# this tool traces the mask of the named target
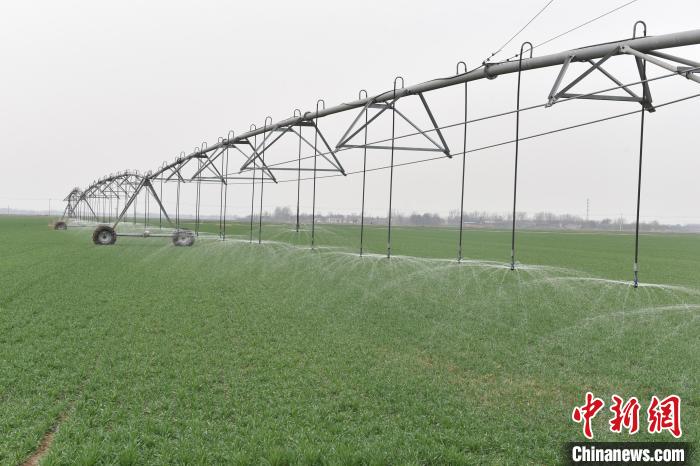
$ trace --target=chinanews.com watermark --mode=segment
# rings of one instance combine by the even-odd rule
[[[574,408],[571,415],[572,421],[581,425],[582,434],[586,441],[568,443],[565,447],[568,463],[574,465],[641,464],[678,465],[695,464],[691,443],[680,442],[593,442],[594,436],[592,421],[598,414],[604,412],[605,401],[587,391],[583,404]],[[632,436],[643,430],[653,435],[666,432],[679,440],[683,435],[681,423],[681,398],[676,395],[669,395],[663,398],[652,396],[646,406],[644,419],[640,415],[642,404],[636,397],[631,397],[626,400],[618,395],[612,395],[609,410],[612,414],[607,424],[611,433],[625,433]]]
[[[690,444],[682,442],[575,442],[566,444],[566,454],[571,465],[608,465],[631,464],[666,465],[684,465],[691,464],[691,449]]]

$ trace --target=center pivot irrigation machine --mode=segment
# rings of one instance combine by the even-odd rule
[[[458,62],[456,74],[405,87],[401,77],[396,77],[392,90],[372,96],[361,90],[357,100],[329,107],[320,99],[314,111],[295,111],[293,116],[275,123],[269,116],[262,127],[253,126],[247,131],[236,135],[233,131],[213,145],[203,144],[187,156],[184,152],[174,161],[146,173],[125,171],[99,179],[83,190],[74,188],[65,199],[67,205],[61,219],[53,227],[60,230],[80,221],[99,222],[93,233],[93,242],[98,245],[113,245],[118,236],[168,236],[176,246],[190,246],[199,234],[201,185],[207,182],[220,186],[219,237],[226,239],[227,190],[230,183],[239,180],[253,184],[250,221],[252,241],[255,182],[259,182],[260,212],[258,229],[262,231],[262,196],[265,183],[297,182],[296,230],[299,231],[299,187],[302,180],[313,181],[311,228],[311,247],[315,246],[316,206],[316,183],[318,178],[362,174],[360,249],[361,255],[365,221],[365,183],[368,149],[390,151],[390,165],[380,168],[389,170],[388,201],[387,258],[392,255],[392,203],[394,166],[394,153],[401,151],[427,151],[439,154],[420,162],[461,155],[461,186],[459,235],[457,241],[457,260],[462,261],[463,217],[466,155],[471,152],[508,144],[514,144],[513,203],[510,268],[516,268],[516,215],[519,141],[639,113],[640,120],[634,263],[634,287],[638,285],[639,218],[645,114],[656,109],[700,96],[696,94],[658,104],[653,104],[650,83],[677,75],[700,84],[700,63],[661,51],[666,49],[700,44],[700,29],[656,36],[647,36],[646,25],[639,20],[634,26],[632,38],[580,48],[543,56],[533,56],[533,45],[529,42],[522,43],[519,54],[506,61],[485,63],[470,71],[464,62]],[[521,138],[520,133],[520,114],[524,111],[581,99],[628,102],[641,106],[635,110]],[[517,73],[516,106],[514,110],[468,120],[468,82]],[[515,139],[467,150],[467,130],[470,123],[515,114]],[[453,86],[464,86],[464,120],[456,124],[440,126],[426,97],[428,92]],[[559,67],[548,96],[542,104],[520,108],[521,73],[548,67]],[[320,127],[321,118],[354,111],[354,118],[333,147]],[[181,184],[196,183],[194,231],[182,227],[180,211]],[[298,140],[298,157],[279,163],[266,163],[266,154],[284,137]],[[144,229],[142,233],[116,232],[117,226],[126,218],[130,208],[134,207],[134,218],[138,196],[144,200]],[[383,140],[367,142],[367,130],[383,113],[391,116],[391,132]],[[594,72],[610,81],[611,87],[594,92],[576,93],[572,89]],[[634,67],[635,81],[625,83],[602,65],[624,59]],[[337,154],[346,151],[362,151],[363,169],[347,173]],[[423,128],[397,107],[397,103],[411,97],[418,99],[415,103],[427,125]],[[177,183],[177,194],[174,219],[163,205],[163,183]],[[443,133],[446,128],[463,128],[461,151],[455,152],[449,147]],[[149,229],[151,197],[157,206],[159,234],[152,234]],[[647,63],[669,72],[653,78],[647,78]],[[396,135],[396,121],[408,124],[416,132]],[[416,136],[424,145],[396,142],[409,136]],[[238,169],[229,170],[230,154],[240,157]],[[295,173],[297,178],[280,180],[276,175],[285,171]],[[586,67],[571,79],[573,64],[581,64]],[[301,158],[302,146],[313,149],[313,156]],[[302,167],[302,159],[312,159],[313,167]],[[171,234],[163,234],[163,222],[173,230]],[[312,177],[301,178],[304,171],[312,172]],[[313,131],[313,138],[308,137],[309,130]]]

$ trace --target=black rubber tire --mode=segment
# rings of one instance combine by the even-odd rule
[[[188,247],[193,245],[195,241],[195,236],[193,232],[188,230],[176,230],[172,236],[172,241],[175,246],[188,246]]]
[[[99,225],[93,232],[92,238],[94,245],[112,245],[116,242],[117,236],[115,230],[111,227],[107,225]]]
[[[59,221],[55,222],[53,227],[55,231],[56,230],[65,230],[67,229],[67,225],[66,222],[62,221]]]

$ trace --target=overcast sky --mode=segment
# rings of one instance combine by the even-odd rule
[[[547,1],[268,1],[264,2],[182,1],[4,1],[0,5],[0,59],[3,65],[0,105],[1,166],[0,171],[0,206],[41,209],[53,198],[54,209],[73,186],[84,187],[100,176],[124,169],[150,170],[205,141],[211,144],[231,130],[241,134],[252,122],[260,126],[268,114],[276,121],[290,116],[295,108],[310,110],[321,97],[329,106],[355,99],[361,87],[373,94],[390,89],[395,76],[402,75],[407,85],[453,74],[459,59],[475,67],[531,18]],[[586,215],[586,199],[590,199],[592,217],[634,217],[639,115],[521,143],[519,211],[548,211]],[[699,98],[658,110],[647,118],[642,207],[642,219],[677,223],[700,222],[700,165],[698,121]],[[536,56],[629,37],[636,19],[647,20],[650,36],[700,28],[700,4],[697,0],[641,1],[535,50]],[[459,206],[460,157],[396,169],[394,208],[407,213],[430,211],[446,214]],[[465,210],[506,212],[512,207],[513,145],[468,155]],[[626,0],[557,0],[496,58],[511,57],[525,39],[537,44],[621,4]],[[637,109],[636,103],[576,101],[522,114],[521,135]],[[514,109],[516,76],[470,84],[469,115],[476,117]],[[322,211],[359,212],[361,176],[325,179],[318,184],[318,208]],[[463,112],[463,86],[426,94],[440,125],[460,122]],[[515,118],[506,117],[470,126],[468,149],[513,138]],[[522,106],[544,103],[558,70],[554,68],[523,74]],[[651,84],[656,103],[700,92],[700,85],[676,77]],[[388,182],[385,170],[368,176],[368,209],[371,214],[386,214]],[[296,184],[266,185],[264,204],[268,208],[296,204]],[[330,143],[337,142],[356,112],[318,122]],[[250,185],[231,185],[229,205],[233,214],[244,214],[250,206]],[[634,60],[624,57],[612,59],[609,68],[625,82],[635,81]],[[417,123],[428,124],[424,113],[409,96],[397,105]],[[294,140],[267,153],[268,162],[296,157]],[[347,171],[361,168],[362,151],[348,151],[338,154]],[[581,91],[599,90],[611,85],[602,75],[578,84]],[[217,188],[205,190],[204,211],[218,211]],[[377,167],[388,164],[388,152],[370,151],[368,165]],[[447,132],[448,143],[455,152],[461,151],[461,128]],[[370,140],[389,137],[387,121],[370,129]],[[302,210],[311,211],[310,183],[302,183]],[[700,45],[676,53],[700,61]],[[425,157],[427,153],[396,153],[397,162]],[[581,64],[570,69],[569,80],[586,68]],[[649,64],[651,76],[665,74]],[[295,174],[284,171],[279,178],[291,178]]]

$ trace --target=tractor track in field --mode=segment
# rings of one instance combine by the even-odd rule
[[[83,380],[78,386],[74,396],[68,398],[68,404],[64,410],[60,412],[51,426],[44,434],[35,449],[27,456],[25,460],[18,464],[21,466],[37,466],[48,454],[53,443],[56,435],[60,428],[75,410],[78,398],[84,391],[88,380]]]
[[[48,453],[53,443],[55,436],[63,422],[68,418],[68,410],[61,413],[48,431],[44,435],[39,443],[38,447],[31,453],[29,457],[21,463],[21,466],[37,466],[40,462]]]

